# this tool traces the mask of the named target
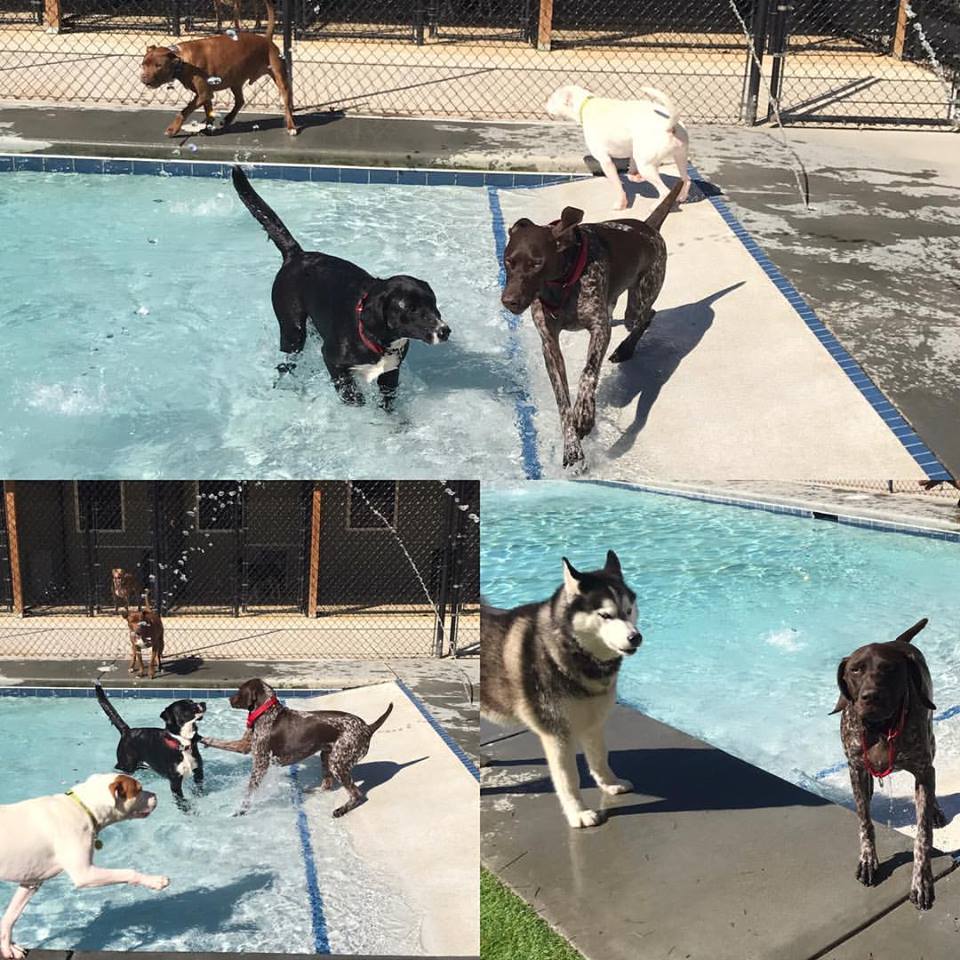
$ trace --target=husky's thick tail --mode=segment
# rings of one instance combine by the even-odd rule
[[[241,200],[253,216],[261,225],[282,254],[285,259],[302,251],[300,246],[276,214],[253,189],[247,177],[239,166],[233,166],[232,177],[233,184]]]
[[[108,699],[99,681],[95,681],[95,688],[96,696],[100,705],[115,728],[122,734],[126,734],[130,729],[128,725],[120,716]]]
[[[656,88],[644,86],[639,88],[642,93],[655,104],[661,108],[655,112],[666,118],[668,129],[673,127],[678,121],[679,117],[679,112],[674,101],[664,92]]]
[[[646,219],[646,223],[659,231],[663,223],[667,217],[684,185],[683,179],[677,181],[663,200],[658,205]]]
[[[391,702],[384,713],[379,718],[369,725],[369,733],[371,735],[379,729],[392,712],[393,706],[392,702]]]
[[[267,11],[267,21],[265,37],[268,41],[272,41],[276,20],[274,3],[270,0],[265,0],[265,4]]]

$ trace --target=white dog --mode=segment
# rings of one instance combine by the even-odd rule
[[[26,952],[12,941],[13,928],[31,898],[45,881],[65,871],[77,887],[93,887],[114,884],[134,884],[161,891],[170,883],[167,877],[146,875],[131,869],[104,869],[92,865],[94,849],[102,846],[97,834],[107,825],[129,819],[147,817],[156,806],[156,795],[141,789],[139,781],[122,774],[95,774],[66,793],[32,799],[0,807],[0,880],[20,884],[0,922],[0,953],[5,960],[22,960]]]
[[[630,157],[629,178],[636,183],[646,179],[657,189],[659,197],[663,197],[668,191],[659,174],[659,166],[672,157],[684,184],[677,202],[685,201],[689,190],[690,180],[687,168],[689,138],[686,130],[679,120],[676,106],[665,93],[650,87],[639,88],[649,99],[637,100],[619,100],[596,97],[582,87],[570,85],[559,88],[549,98],[546,107],[549,116],[580,122],[587,148],[616,189],[615,209],[625,209],[628,204],[613,158]]]

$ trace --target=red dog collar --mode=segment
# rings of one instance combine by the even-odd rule
[[[261,706],[249,712],[246,723],[248,728],[252,728],[257,719],[274,706],[279,704],[277,697],[273,696]]]
[[[861,732],[861,740],[863,760],[867,770],[872,776],[881,780],[893,772],[897,749],[897,742],[903,731],[907,714],[907,705],[905,702],[902,708],[898,725],[887,732],[888,759],[886,769],[881,772],[874,769],[869,759],[865,730]]]
[[[579,281],[585,269],[588,257],[588,246],[586,237],[581,233],[579,250],[572,271],[565,280],[551,280],[544,283],[544,287],[559,287],[554,303],[548,303],[542,294],[539,298],[542,306],[553,314],[563,305],[572,287]]]
[[[365,333],[362,318],[362,313],[368,294],[364,293],[356,304],[355,311],[357,319],[357,330],[359,338],[366,348],[380,356],[386,352],[384,347]]]
[[[181,749],[181,744],[171,736],[165,735],[163,739],[164,744],[172,749],[179,750]]]

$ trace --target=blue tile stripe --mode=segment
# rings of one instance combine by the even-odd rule
[[[595,485],[675,497],[696,501],[713,503],[765,512],[834,522],[838,525],[925,538],[960,544],[960,532],[941,530],[884,520],[842,515],[804,507],[751,500],[698,491],[677,490],[623,481],[586,479],[575,481]]]
[[[402,680],[396,678],[394,682],[406,696],[464,766],[477,782],[481,781],[478,768],[458,744],[443,727],[430,713],[422,702],[413,693]]]
[[[586,178],[579,174],[391,168],[377,168],[289,163],[242,163],[243,168],[254,178],[317,182],[408,185],[444,185],[448,186],[526,188],[565,183]],[[229,179],[233,162],[225,162],[182,159],[160,160],[141,158],[108,158],[42,154],[0,154],[0,172],[29,172],[144,175],[205,177]]]
[[[525,479],[541,479],[542,471],[538,449],[538,441],[534,418],[536,408],[526,388],[518,383],[514,391],[515,409],[515,421],[520,438]],[[503,259],[507,241],[505,225],[497,186],[488,186],[487,191],[498,266],[498,283],[502,289],[506,281]],[[501,306],[501,314],[509,331],[507,354],[512,365],[518,373],[525,370],[525,362],[519,336],[520,319]]]
[[[151,698],[172,700],[179,699],[205,699],[226,698],[236,691],[236,684],[229,686],[212,688],[164,688],[160,687],[140,688],[103,686],[105,690],[111,698]],[[96,696],[93,686],[13,686],[0,686],[0,696],[27,696],[81,698]],[[339,691],[331,689],[289,689],[277,688],[279,699],[315,697]]]
[[[330,954],[330,948],[314,853],[310,836],[308,819],[303,805],[303,791],[298,777],[299,765],[294,763],[289,770],[294,805],[297,812],[297,826],[300,841],[311,912],[311,916],[315,953],[320,954]]]
[[[703,193],[755,261],[822,345],[929,478],[950,480],[952,476],[938,458],[923,442],[916,432],[869,376],[810,307],[798,291],[777,268],[734,214],[725,200],[717,195]],[[704,182],[694,164],[689,164],[690,175],[697,181]]]

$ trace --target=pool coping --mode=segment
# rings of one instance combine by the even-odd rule
[[[840,513],[830,509],[819,510],[811,506],[738,496],[710,492],[694,488],[664,486],[653,483],[644,483],[594,478],[583,478],[574,482],[674,497],[696,501],[713,503],[776,514],[793,516],[836,523],[840,526],[847,526],[939,540],[960,544],[960,532],[915,524]]]

